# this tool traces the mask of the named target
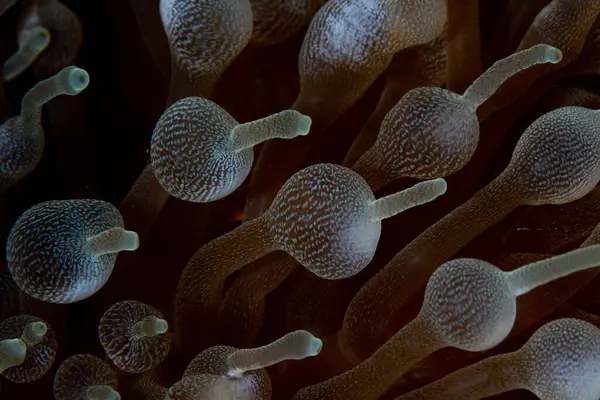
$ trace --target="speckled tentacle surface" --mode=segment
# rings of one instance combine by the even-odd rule
[[[116,253],[108,253],[98,256],[91,255],[88,239],[115,227],[123,228],[123,221],[117,209],[109,203],[98,200],[65,200],[40,203],[26,211],[17,221],[11,231],[7,246],[8,267],[14,280],[20,288],[31,296],[46,301],[57,303],[69,303],[89,297],[101,288],[110,276],[116,259]]]
[[[253,25],[252,36],[250,40],[250,44],[255,45],[270,45],[283,42],[307,25],[317,11],[323,4],[325,0],[251,0],[253,16]]]
[[[436,39],[426,44],[402,51],[396,54],[386,72],[386,84],[375,109],[353,143],[344,160],[343,165],[352,166],[366,151],[372,147],[376,140],[383,120],[386,115],[407,92],[418,87],[441,86],[446,82],[447,73],[446,62],[446,56],[447,30],[445,30]],[[369,182],[375,192],[386,183]]]
[[[321,383],[299,391],[296,399],[376,399],[413,365],[433,352],[444,347],[453,347],[472,352],[489,350],[504,340],[512,329],[517,313],[517,297],[525,292],[523,288],[530,290],[538,286],[580,270],[600,266],[600,245],[592,248],[581,249],[540,262],[531,264],[508,273],[484,261],[473,259],[458,259],[447,262],[433,273],[427,285],[422,308],[417,317],[393,336],[370,357],[350,370]]]
[[[277,238],[278,246],[292,256],[312,272],[327,279],[339,279],[353,275],[363,268],[370,261],[379,238],[381,226],[379,222],[374,220],[373,210],[368,206],[376,200],[367,183],[357,174],[347,168],[331,164],[321,164],[305,169],[294,175],[280,190],[266,216],[270,223],[270,229]]]
[[[468,201],[432,226],[411,242],[363,287],[351,302],[344,319],[344,334],[351,347],[364,356],[369,354],[385,341],[387,334],[385,326],[391,315],[401,310],[424,283],[437,266],[451,258],[457,251],[482,232],[502,219],[518,205],[562,204],[582,197],[594,188],[600,178],[600,156],[597,150],[600,146],[599,117],[598,112],[579,107],[567,107],[547,113],[534,122],[523,134],[518,142],[509,166],[498,178]]]
[[[307,135],[312,120],[296,111],[287,110],[248,123],[240,124],[228,113],[214,102],[200,97],[187,97],[171,105],[163,114],[156,125],[152,138],[151,156],[154,172],[161,185],[172,195],[183,200],[198,202],[214,201],[229,195],[240,186],[249,174],[253,160],[253,146],[271,138],[292,138],[299,135]]]
[[[117,396],[107,397],[112,400],[120,399],[116,390],[118,385],[118,381],[116,373],[110,365],[99,358],[89,354],[78,354],[68,358],[61,364],[56,373],[54,381],[54,395],[57,400],[71,400],[88,399],[87,395],[90,388],[97,387],[104,387],[104,392],[113,391]]]
[[[329,109],[333,106],[337,107],[336,115],[331,114],[328,118],[335,118],[357,100],[389,63],[393,54],[405,48],[431,41],[442,32],[446,19],[445,2],[437,0],[398,1],[380,0],[335,0],[328,2],[317,12],[310,25],[300,53],[299,70],[301,78],[301,91],[296,104],[321,103]],[[336,93],[335,105],[327,104],[328,96]]]
[[[155,376],[158,372],[158,368],[151,371],[143,374],[138,381],[134,387],[133,391],[142,395],[145,399],[152,400],[164,400],[166,395],[169,388],[164,386],[155,380]]]
[[[250,170],[253,159],[252,149],[234,153],[231,138],[231,132],[238,123],[225,111],[209,100],[197,97],[190,97],[181,100],[170,106],[160,118],[155,128],[152,140],[152,163],[156,177],[162,186],[173,195],[183,200],[192,201],[212,201],[227,195],[240,185]]]
[[[113,305],[105,312],[100,321],[99,328],[99,339],[107,355],[117,368],[125,372],[136,373],[146,372],[154,368],[165,359],[170,349],[171,340],[169,332],[148,332],[153,329],[138,329],[143,322],[149,318],[156,318],[162,320],[162,315],[154,308],[146,304],[136,301],[123,301]]]
[[[196,356],[189,364],[184,373],[184,378],[204,374],[216,377],[220,377],[230,389],[238,392],[250,394],[258,397],[250,397],[248,398],[266,399],[270,398],[272,392],[270,379],[268,373],[263,369],[248,371],[239,379],[232,379],[228,378],[229,367],[227,363],[227,359],[231,354],[235,353],[238,349],[228,346],[216,346],[205,350]]]
[[[219,376],[204,374],[185,376],[169,388],[166,395],[165,400],[181,400],[192,399],[196,400],[227,399],[262,399],[259,392],[252,386],[248,386],[245,382],[233,382]]]
[[[471,159],[478,145],[480,128],[476,112],[479,105],[487,100],[502,84],[505,80],[522,70],[541,63],[555,63],[561,60],[562,55],[559,49],[545,45],[538,45],[531,48],[512,55],[495,63],[470,86],[462,96],[445,89],[433,87],[424,87],[411,90],[387,113],[382,122],[380,132],[374,145],[354,164],[353,169],[377,187],[382,187],[394,180],[403,177],[412,177],[422,179],[432,179],[451,175],[462,169]]]
[[[381,129],[374,146],[363,155],[352,168],[369,180],[381,173],[388,178],[377,186],[382,186],[399,177],[412,177],[422,179],[428,179],[447,176],[462,168],[470,159],[476,150],[479,140],[479,124],[474,108],[462,100],[460,96],[445,89],[433,87],[424,87],[411,90],[387,113],[381,125]]]
[[[229,275],[249,263],[275,250],[274,244],[268,227],[264,220],[258,219],[247,222],[225,235],[213,240],[198,250],[188,262],[180,277],[175,298],[175,330],[179,344],[183,344],[186,351],[195,354],[203,348],[207,343],[214,344],[216,333],[203,328],[208,324],[214,324],[218,317],[218,309],[225,281]]]
[[[560,319],[548,323],[535,332],[526,344],[518,351],[488,358],[480,362],[457,371],[433,383],[395,399],[398,400],[431,400],[448,397],[469,400],[476,400],[517,389],[527,389],[543,400],[592,400],[600,395],[600,384],[597,373],[600,367],[600,359],[598,351],[600,347],[600,330],[590,323],[575,319]]]
[[[21,115],[10,119],[0,126],[0,193],[5,192],[37,167],[42,158],[44,146],[44,133],[41,121],[42,107],[45,103],[62,94],[75,95],[87,87],[89,80],[87,71],[71,66],[65,68],[54,76],[38,83],[24,95],[21,107]]]
[[[319,354],[323,345],[322,341],[305,330],[299,330],[287,334],[273,342],[259,348],[238,350],[232,353],[227,357],[226,361],[228,368],[228,376],[233,378],[238,377],[242,377],[247,372],[265,368],[286,360],[299,360]]]
[[[593,0],[554,0],[539,12],[519,45],[519,49],[524,49],[538,43],[546,43],[558,47],[564,54],[564,64],[574,61],[583,48],[587,35],[600,13],[600,3]]]
[[[226,343],[231,343],[238,346],[248,346],[255,342],[261,328],[265,314],[266,296],[276,289],[300,264],[292,257],[283,253],[273,253],[273,257],[265,257],[271,261],[267,265],[263,265],[258,269],[247,274],[244,269],[241,276],[236,279],[224,296],[219,312],[220,332]],[[255,262],[262,263],[264,258]]]
[[[430,328],[419,320],[414,320],[395,335],[368,359],[357,366],[343,373],[321,383],[302,389],[294,396],[294,400],[376,400],[412,365],[440,347]]]
[[[226,68],[244,48],[250,39],[252,30],[252,12],[250,2],[246,0],[204,0],[200,1],[184,0],[160,0],[160,13],[164,28],[171,48],[172,68],[172,86],[178,84],[173,80],[180,78],[189,86],[187,95],[194,95],[205,96],[209,95],[213,86]]]
[[[26,356],[22,364],[7,369],[1,373],[8,380],[18,383],[24,383],[38,380],[48,372],[54,363],[58,349],[58,339],[52,327],[46,322],[36,317],[28,315],[19,315],[6,319],[0,323],[0,340],[22,338],[25,331],[28,325],[34,323],[43,322],[47,328],[45,334],[36,343],[23,340],[27,348]]]

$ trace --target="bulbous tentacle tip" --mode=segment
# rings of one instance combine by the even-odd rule
[[[139,247],[139,236],[136,232],[132,231],[125,230],[124,233],[124,239],[123,243],[124,247],[124,250],[131,251],[137,250]]]
[[[551,46],[547,46],[546,53],[546,59],[547,59],[549,63],[555,64],[559,63],[562,59],[563,58],[563,54],[561,50],[555,47]]]
[[[318,355],[321,351],[323,346],[323,343],[321,339],[315,337],[311,342],[309,348],[309,352],[308,352],[310,356],[314,356]]]
[[[32,324],[32,332],[39,337],[43,336],[47,333],[48,329],[47,325],[43,322],[36,322]]]
[[[0,371],[4,371],[7,367],[8,368],[22,364],[25,360],[27,352],[27,346],[24,341],[19,338],[14,339],[7,339],[0,342]]]
[[[51,37],[50,33],[45,27],[37,26],[29,30],[27,34],[27,39],[31,41],[31,46],[36,52],[40,52],[44,50],[50,43]]]
[[[24,356],[26,353],[27,347],[23,340],[19,339],[12,339],[11,342],[12,347],[20,354],[22,353]]]
[[[298,122],[298,135],[302,136],[306,136],[310,131],[310,130],[312,124],[312,120],[309,116],[299,113]]]
[[[441,178],[436,178],[438,179],[433,179],[431,182],[433,192],[437,193],[438,196],[445,194],[447,191],[447,183],[445,179]]]
[[[75,95],[79,93],[85,89],[89,84],[90,80],[89,75],[86,70],[77,67],[71,66],[64,69],[66,76],[66,86],[67,94],[71,95]]]
[[[156,319],[155,325],[156,327],[156,332],[159,334],[165,334],[168,330],[169,326],[167,321],[163,319]]]

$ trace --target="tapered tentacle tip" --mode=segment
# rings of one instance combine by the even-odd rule
[[[89,74],[84,70],[80,68],[71,66],[64,68],[60,73],[61,75],[64,74],[65,80],[65,89],[66,93],[70,95],[74,95],[78,94],[82,91],[88,86],[90,81]]]

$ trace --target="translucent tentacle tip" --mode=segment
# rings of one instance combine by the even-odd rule
[[[323,347],[323,343],[321,339],[314,337],[310,339],[310,341],[309,345],[307,349],[307,356],[314,356],[318,355],[321,351]]]
[[[546,46],[545,49],[545,56],[546,60],[550,63],[555,64],[559,63],[562,59],[563,58],[563,54],[561,50],[555,47],[551,46]]]
[[[22,364],[26,358],[27,348],[26,344],[22,340],[17,338],[18,339],[6,339],[0,342],[0,373],[5,369]]]
[[[155,328],[157,333],[160,334],[165,334],[168,330],[168,323],[167,321],[163,319],[157,318],[155,321]]]
[[[92,386],[87,389],[86,394],[86,399],[91,400],[121,400],[120,394],[110,386],[106,385],[100,385],[96,386]]]
[[[88,85],[90,81],[88,73],[84,70],[80,68],[71,66],[65,68],[59,73],[61,79],[64,83],[65,90],[68,95],[75,95],[79,93],[85,89]]]
[[[42,51],[49,45],[51,37],[50,36],[50,32],[42,26],[37,26],[27,31],[27,33],[24,37],[24,41],[30,43],[31,49],[38,53]]]
[[[32,324],[31,325],[31,333],[37,337],[42,337],[46,334],[48,330],[47,325],[43,322],[39,321]]]
[[[297,129],[295,133],[300,136],[307,136],[310,131],[311,126],[312,124],[312,120],[309,116],[302,114],[297,111],[293,110],[289,110],[292,111],[290,112],[297,113]]]

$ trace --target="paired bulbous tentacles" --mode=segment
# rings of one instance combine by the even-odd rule
[[[27,294],[38,299],[54,303],[70,303],[84,299],[96,293],[107,281],[112,271],[118,251],[135,250],[138,246],[137,233],[123,230],[123,221],[117,209],[109,203],[98,200],[64,200],[44,202],[34,206],[21,215],[11,230],[7,244],[7,259],[10,272],[17,285]]]
[[[54,363],[58,347],[57,335],[48,323],[36,317],[28,315],[19,315],[6,319],[0,323],[0,374],[9,380],[18,383],[30,382],[39,379],[48,372]]]

